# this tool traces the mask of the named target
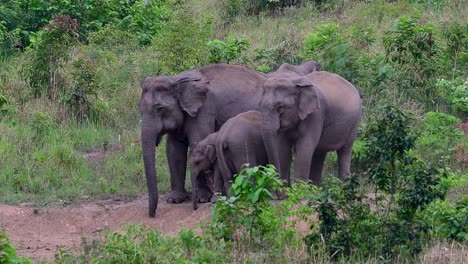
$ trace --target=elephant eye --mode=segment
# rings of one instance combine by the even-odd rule
[[[281,114],[282,113],[285,111],[286,107],[281,105],[277,107],[277,112]]]

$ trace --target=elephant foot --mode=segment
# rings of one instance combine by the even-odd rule
[[[198,202],[201,203],[206,203],[210,202],[210,200],[213,195],[213,193],[207,188],[200,188],[198,191]]]
[[[170,203],[178,204],[183,202],[189,199],[189,194],[185,191],[179,191],[171,190],[166,196],[167,202]]]
[[[286,193],[281,191],[277,191],[276,194],[277,199],[280,200],[284,200],[288,198],[288,197]]]

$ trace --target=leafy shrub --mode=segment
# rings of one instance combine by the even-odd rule
[[[279,67],[283,63],[297,64],[301,63],[303,59],[300,57],[299,52],[300,48],[299,44],[290,39],[285,37],[278,45],[268,48],[261,46],[254,49],[253,61],[256,66],[256,70],[266,73],[271,71]]]
[[[206,58],[208,57],[206,44],[211,33],[211,21],[201,21],[195,20],[194,16],[187,10],[182,8],[176,11],[169,21],[165,24],[161,33],[154,37],[153,44],[160,53],[160,61],[164,74],[173,74],[200,66],[206,63]]]
[[[33,140],[40,144],[44,142],[45,138],[49,133],[56,125],[51,116],[46,113],[40,112],[34,112],[32,116],[31,123],[33,129],[32,129],[34,133],[33,136]]]
[[[353,29],[351,37],[353,44],[354,45],[361,48],[365,48],[368,49],[376,40],[374,29],[372,27],[368,27],[364,28],[363,26],[358,26]]]
[[[71,71],[70,73],[72,81],[68,88],[64,90],[61,99],[71,112],[74,117],[81,121],[89,120],[91,111],[92,102],[90,96],[97,97],[97,90],[98,86],[97,81],[96,66],[89,57],[82,55],[71,63]]]
[[[303,56],[307,59],[314,59],[314,57],[317,57],[319,51],[321,50],[331,43],[336,42],[342,40],[342,37],[337,24],[325,24],[318,26],[316,32],[312,33],[306,35],[303,41],[303,45],[302,52]]]
[[[223,196],[219,198],[215,205],[213,212],[213,221],[211,225],[211,231],[215,238],[229,241],[233,240],[238,243],[245,239],[252,240],[256,237],[262,238],[266,233],[277,231],[275,230],[269,230],[265,223],[266,219],[263,213],[269,211],[271,208],[269,201],[273,196],[272,191],[279,191],[282,184],[273,166],[270,165],[266,167],[261,166],[250,168],[245,168],[236,176],[231,188],[231,197],[228,198]],[[243,236],[246,232],[249,236]]]
[[[468,80],[457,79],[451,81],[443,79],[438,79],[436,82],[436,86],[438,89],[438,94],[444,99],[446,104],[455,112],[465,116],[468,114]]]
[[[354,174],[342,183],[334,178],[328,179],[322,186],[318,197],[310,200],[319,216],[319,226],[312,226],[312,233],[307,236],[305,241],[311,255],[325,251],[334,259],[346,258],[356,255],[366,258],[380,256],[388,260],[411,257],[422,249],[422,240],[425,230],[416,216],[417,211],[424,211],[428,204],[435,200],[444,196],[446,190],[440,187],[441,179],[446,176],[445,172],[435,168],[421,161],[411,158],[408,151],[414,147],[416,137],[409,127],[411,118],[396,108],[388,106],[383,116],[376,121],[369,123],[364,136],[366,144],[367,155],[376,162],[366,172],[368,186],[361,183]],[[374,193],[368,193],[368,189],[374,189]]]
[[[443,55],[447,56],[449,64],[446,69],[448,71],[452,70],[452,78],[463,75],[465,73],[464,69],[468,62],[468,24],[461,25],[456,22],[447,24],[443,30],[442,37],[446,42],[446,46]]]
[[[28,70],[29,76],[29,80],[33,95],[37,97],[41,95],[45,95],[54,100],[58,98],[59,94],[63,92],[63,76],[60,75],[59,70],[63,68],[64,63],[68,57],[68,49],[72,46],[77,43],[78,31],[78,21],[68,16],[60,16],[49,24],[41,31],[37,34],[37,38],[32,39],[33,46],[31,63]]]
[[[429,228],[430,236],[434,238],[445,239],[452,239],[464,242],[468,241],[468,199],[464,198],[459,200],[454,204],[446,200],[441,200],[439,199],[430,204],[426,210],[421,216],[424,222]]]
[[[15,108],[12,106],[10,100],[5,96],[0,93],[0,117],[4,118],[2,117],[8,116],[16,112]]]
[[[33,263],[27,258],[25,258],[18,256],[16,250],[9,239],[5,230],[0,230],[0,263],[5,263],[26,264]]]
[[[435,41],[434,30],[432,26],[428,25],[423,25],[418,22],[416,17],[409,17],[403,16],[394,24],[392,28],[386,31],[383,39],[387,61],[393,63],[398,71],[397,86],[402,92],[423,103],[430,105],[434,103],[433,99],[431,95],[435,93],[435,87],[428,81],[437,73],[438,67],[437,55],[438,47]]]
[[[425,116],[424,121],[420,129],[420,134],[418,139],[416,142],[417,149],[416,149],[418,156],[424,159],[442,163],[445,164],[453,158],[452,156],[457,146],[463,138],[463,132],[457,126],[461,123],[461,120],[453,116],[439,112],[428,112]]]
[[[148,1],[140,0],[109,0],[105,1],[93,0],[84,0],[79,2],[73,1],[53,1],[39,0],[35,1],[21,0],[16,1],[3,1],[0,11],[0,23],[5,25],[5,31],[19,40],[16,46],[22,50],[29,46],[31,38],[44,26],[51,20],[61,16],[65,15],[77,20],[80,25],[79,32],[85,41],[90,32],[97,31],[106,26],[112,24],[117,25],[120,29],[132,32],[138,39],[140,44],[149,44],[153,36],[161,30],[163,22],[167,21],[171,14],[170,8],[181,4],[181,1],[175,0],[152,0]]]
[[[327,46],[320,55],[320,59],[319,60],[323,66],[325,70],[336,73],[352,83],[356,83],[362,79],[363,65],[363,55],[359,53],[359,51],[348,43],[344,42],[334,42]]]
[[[77,261],[89,263],[130,263],[185,263],[188,261],[191,263],[224,263],[228,261],[229,256],[224,255],[223,249],[215,247],[209,239],[197,235],[191,230],[182,229],[176,238],[170,238],[155,230],[151,230],[141,225],[126,225],[122,234],[111,231],[107,231],[104,241],[95,240],[91,243],[85,240],[81,241],[84,249],[82,253],[77,256],[63,248],[57,253],[56,263],[76,263]]]
[[[228,37],[225,41],[215,40],[209,41],[207,45],[210,49],[210,56],[208,60],[211,63],[229,63],[241,57],[243,51],[247,50],[251,43],[247,40],[242,38],[238,38]]]

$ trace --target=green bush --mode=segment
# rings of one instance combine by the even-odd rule
[[[206,44],[211,33],[212,28],[211,21],[202,21],[196,20],[190,12],[184,8],[179,9],[181,10],[176,11],[169,21],[164,26],[162,32],[153,39],[153,45],[160,54],[160,63],[164,74],[176,74],[182,71],[194,68],[205,64],[208,57],[208,50]]]
[[[228,198],[223,196],[219,198],[215,205],[213,212],[213,221],[211,225],[211,231],[216,239],[234,240],[238,243],[245,239],[252,240],[256,237],[259,238],[263,237],[266,233],[276,231],[268,229],[270,227],[264,222],[268,220],[263,213],[268,212],[271,208],[269,201],[273,196],[272,191],[279,191],[282,184],[275,169],[271,165],[266,167],[261,166],[250,168],[245,168],[236,176],[231,188],[230,192],[232,196]]]
[[[439,199],[431,203],[425,211],[420,216],[428,227],[429,231],[429,235],[433,238],[444,239],[452,239],[464,242],[468,242],[468,199],[464,198],[459,200],[454,204],[446,200],[441,200]]]
[[[96,100],[98,89],[96,70],[96,66],[90,58],[86,56],[80,56],[71,63],[71,73],[70,71],[71,82],[61,95],[61,100],[68,108],[72,115],[80,121],[90,120],[92,101],[92,96]]]
[[[451,81],[443,79],[438,79],[436,82],[436,86],[438,90],[438,94],[443,98],[445,102],[450,108],[453,112],[462,114],[460,115],[465,117],[468,113],[468,80],[457,79]]]
[[[1,229],[3,230],[0,230],[0,263],[4,263],[9,264],[9,263],[22,264],[26,264],[33,263],[27,258],[25,258],[18,256],[16,250],[9,239],[5,230]]]
[[[228,37],[225,41],[217,40],[213,40],[208,42],[208,46],[210,50],[210,56],[208,60],[211,63],[229,63],[241,58],[243,51],[247,50],[250,46],[250,42],[243,38],[238,38]]]
[[[435,93],[435,88],[432,82],[432,78],[438,73],[438,54],[439,48],[436,41],[434,28],[430,25],[424,25],[419,23],[417,17],[411,17],[403,16],[394,24],[392,28],[386,31],[383,39],[387,61],[393,63],[398,71],[396,76],[397,88],[405,95],[429,106],[433,106],[437,99],[430,96]]]
[[[457,146],[463,138],[463,132],[457,127],[461,122],[461,120],[453,116],[439,112],[429,112],[425,114],[424,121],[419,131],[419,137],[416,142],[416,147],[415,151],[417,156],[423,159],[441,163],[441,165],[446,164],[453,160],[453,154],[455,151]]]
[[[337,24],[324,24],[317,27],[316,32],[312,33],[306,35],[303,41],[302,52],[304,58],[309,59],[316,59],[320,51],[328,45],[335,42],[341,41],[343,38],[340,32]]]
[[[444,26],[442,34],[443,39],[446,43],[445,47],[443,51],[442,57],[447,57],[444,58],[447,65],[444,70],[448,71],[452,71],[452,78],[459,76],[463,76],[466,71],[466,66],[468,63],[468,24],[461,25],[458,22],[448,23],[448,24]],[[440,62],[444,62],[443,58]]]
[[[47,95],[50,99],[55,100],[64,92],[64,79],[63,74],[59,71],[64,68],[64,64],[68,59],[68,52],[69,48],[77,43],[78,31],[78,21],[68,16],[60,16],[49,24],[32,39],[31,61],[28,69],[29,81],[32,90],[32,94],[36,97],[43,95]]]
[[[374,160],[374,164],[367,170],[364,182],[360,181],[354,174],[342,183],[335,178],[329,178],[321,187],[318,197],[314,197],[311,201],[320,218],[318,226],[312,225],[312,233],[307,236],[305,241],[310,253],[316,255],[322,252],[329,254],[332,259],[347,259],[353,256],[360,256],[366,258],[379,257],[389,261],[397,259],[409,259],[421,250],[426,230],[417,216],[417,212],[424,211],[432,201],[444,197],[446,189],[441,188],[441,180],[446,176],[445,172],[413,158],[409,154],[409,150],[414,147],[416,137],[409,127],[411,118],[396,108],[387,106],[384,115],[368,125],[364,136],[366,144],[367,156]]]

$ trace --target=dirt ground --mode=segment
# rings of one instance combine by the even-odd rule
[[[27,205],[13,206],[0,204],[0,227],[5,228],[19,255],[29,257],[34,261],[45,260],[53,260],[60,245],[69,248],[80,249],[81,237],[86,237],[88,241],[100,236],[104,230],[108,229],[116,231],[121,231],[124,224],[140,223],[147,226],[156,228],[168,235],[176,235],[182,227],[192,227],[210,219],[210,204],[199,204],[198,210],[194,211],[191,202],[187,202],[180,204],[166,204],[164,197],[160,198],[156,218],[149,218],[147,214],[147,196],[142,196],[135,199],[131,199],[118,197],[104,200],[83,202],[78,205],[72,205],[64,207],[54,207],[34,208]]]

